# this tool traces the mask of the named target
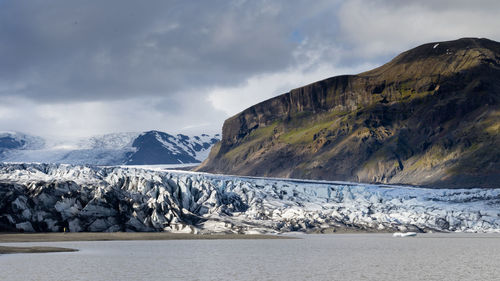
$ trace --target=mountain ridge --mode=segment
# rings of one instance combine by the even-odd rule
[[[50,143],[41,138],[17,132],[5,132],[0,135],[0,162],[27,162],[50,163],[105,165],[143,165],[201,163],[208,155],[208,149],[220,139],[218,134],[212,135],[202,134],[198,136],[189,136],[180,134],[174,135],[158,131],[148,131],[141,133],[114,133],[89,137],[70,142],[61,140]]]
[[[500,142],[499,137],[500,111],[498,107],[500,88],[500,43],[486,39],[464,38],[457,40],[424,44],[399,55],[385,65],[357,75],[342,75],[315,82],[257,104],[226,120],[223,127],[223,136],[221,142],[213,148],[209,159],[197,169],[201,171],[257,176],[270,176],[366,182],[394,183],[450,187],[495,187],[500,178],[499,152]]]

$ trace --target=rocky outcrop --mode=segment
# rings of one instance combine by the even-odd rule
[[[199,171],[258,176],[268,176],[381,183],[399,183],[443,187],[499,187],[500,173],[500,43],[485,39],[466,38],[454,41],[425,44],[401,54],[385,65],[371,71],[355,75],[334,77],[299,88],[251,107],[225,121],[221,142],[213,148],[208,160],[200,166]]]
[[[51,232],[61,231],[65,228],[72,232],[87,231],[101,232],[130,231],[156,231],[202,233],[280,233],[292,231],[323,232],[349,229],[373,231],[431,231],[500,232],[500,189],[451,190],[369,185],[345,183],[249,178],[193,173],[130,168],[32,164],[0,165],[0,231]]]

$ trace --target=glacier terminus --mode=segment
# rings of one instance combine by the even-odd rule
[[[0,164],[0,227],[4,230],[20,230],[28,232],[56,232],[66,228],[71,232],[92,231],[108,232],[125,231],[157,231],[191,233],[240,233],[244,234],[263,233],[276,234],[294,231],[317,233],[350,229],[366,231],[389,231],[500,232],[500,189],[434,189],[414,187],[284,179],[243,177],[181,171],[168,171],[155,168],[81,166],[64,164]]]

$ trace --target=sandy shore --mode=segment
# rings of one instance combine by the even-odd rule
[[[101,233],[84,232],[82,233],[0,233],[0,243],[19,242],[52,242],[75,241],[101,241],[124,240],[183,240],[206,239],[288,239],[291,237],[273,235],[233,234],[202,234],[180,234],[176,233],[148,232],[139,232],[129,233],[125,232]]]

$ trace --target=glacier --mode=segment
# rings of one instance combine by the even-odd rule
[[[294,231],[313,232],[317,233],[347,229],[354,229],[366,231],[405,231],[426,232],[430,231],[485,232],[500,232],[500,189],[433,189],[416,187],[284,179],[243,177],[181,171],[167,171],[160,168],[146,168],[110,166],[106,167],[59,164],[4,164],[0,168],[0,230],[45,231],[61,231],[65,227],[71,231],[157,231],[195,233],[284,233]]]

